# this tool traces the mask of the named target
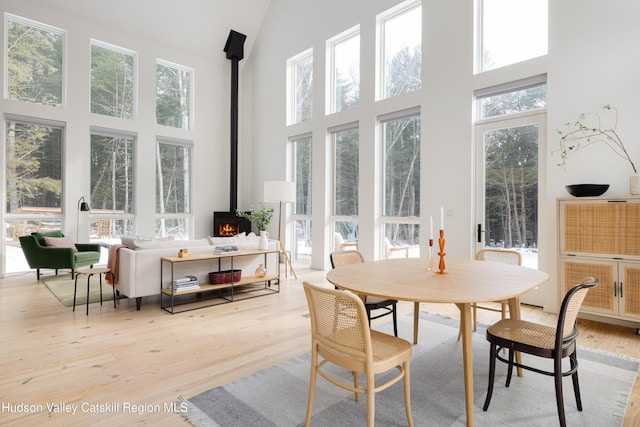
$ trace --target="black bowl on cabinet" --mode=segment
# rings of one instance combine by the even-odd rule
[[[566,185],[565,187],[568,192],[573,196],[578,197],[592,197],[599,196],[605,193],[609,189],[609,184],[576,184],[574,185]]]

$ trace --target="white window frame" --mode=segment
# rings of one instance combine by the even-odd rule
[[[309,58],[313,61],[313,49],[310,48],[292,57],[287,60],[286,71],[287,90],[286,101],[286,125],[293,125],[298,123],[296,116],[297,111],[296,96],[297,93],[296,88],[296,76],[295,69],[297,64]],[[311,89],[313,93],[313,85]],[[311,116],[310,118],[307,120],[311,120]],[[313,111],[311,115],[313,116]]]
[[[483,38],[484,30],[484,0],[476,0],[474,6],[474,19],[475,23],[474,36],[474,74],[486,72],[516,64],[525,61],[541,56],[544,56],[548,54],[549,37],[548,33],[549,23],[549,0],[547,0],[547,48],[545,53],[537,56],[532,56],[510,63],[508,63],[491,68],[485,69],[483,57],[484,55],[484,42]]]
[[[127,118],[108,116],[117,119],[131,121],[135,121],[138,117],[138,106],[139,104],[138,99],[139,85],[138,76],[139,64],[138,66],[139,58],[138,53],[135,51],[105,42],[95,39],[90,39],[90,48],[95,46],[121,53],[125,55],[131,55],[133,58],[133,98],[132,115],[131,119]],[[89,104],[91,105],[91,84],[90,82],[89,93]],[[89,80],[91,83],[91,67],[89,67],[90,76]],[[91,112],[91,106],[88,110]],[[91,51],[90,53],[90,61],[91,59]],[[90,113],[93,114],[101,114],[95,113]]]
[[[341,222],[354,223],[359,227],[359,222],[360,208],[357,215],[337,215],[336,212],[335,200],[336,186],[336,174],[335,139],[336,135],[342,132],[354,130],[358,130],[358,145],[360,145],[360,128],[358,122],[352,122],[328,129],[329,135],[330,164],[331,182],[330,188],[331,192],[331,199],[330,223],[332,224],[331,229],[331,235],[333,240],[333,234],[335,230],[336,223]],[[360,171],[360,158],[358,161]],[[334,249],[339,251],[339,248]]]
[[[386,94],[385,84],[386,80],[385,69],[386,54],[385,49],[385,27],[386,21],[397,17],[416,7],[422,7],[422,0],[408,0],[391,8],[376,16],[376,38],[377,42],[376,57],[376,65],[375,74],[376,88],[375,99],[379,101],[390,97]]]
[[[296,178],[297,172],[296,168],[297,166],[297,143],[302,140],[309,139],[312,147],[312,156],[311,160],[313,164],[313,137],[311,133],[307,133],[305,134],[293,136],[289,138],[289,143],[291,151],[291,166],[292,176]],[[290,233],[293,238],[288,240],[290,242],[294,245],[297,245],[298,241],[296,226],[298,221],[307,221],[313,225],[312,211],[305,214],[296,213],[295,207],[293,206],[290,225]],[[300,260],[297,247],[292,249],[292,255],[296,261]],[[313,170],[311,170],[312,190],[313,192]],[[313,199],[313,193],[309,196]],[[311,259],[312,253],[308,254]],[[313,239],[313,234],[310,238]]]
[[[326,103],[325,110],[328,115],[334,113],[344,110],[337,110],[336,102],[337,102],[336,92],[337,88],[337,66],[335,54],[336,45],[337,46],[357,36],[360,42],[360,26],[357,25],[349,29],[326,41],[326,53],[327,57],[326,66],[326,97],[325,95]],[[360,43],[358,49],[358,74],[360,74]],[[360,85],[360,79],[359,77],[358,85]]]
[[[189,238],[193,238],[194,233],[193,196],[193,169],[194,145],[192,141],[187,141],[172,139],[164,137],[156,137],[156,150],[159,144],[163,144],[175,146],[180,146],[189,148],[190,152],[190,156],[189,160],[190,168],[189,172],[190,178],[190,184],[188,189],[190,210],[189,212],[175,213],[158,213],[154,207],[154,224],[156,220],[177,219],[182,219],[187,221],[188,226],[186,233]],[[158,172],[156,163],[155,173],[156,174],[154,178],[156,182],[154,189],[158,198],[157,177]],[[157,236],[161,238],[166,236]]]
[[[3,96],[5,99],[9,99],[8,88],[9,84],[8,67],[8,51],[7,46],[9,21],[18,23],[56,34],[60,35],[62,38],[62,80],[61,106],[56,108],[65,108],[67,101],[67,31],[62,29],[45,24],[9,13],[5,13],[4,26],[4,37],[3,56],[4,64],[3,81],[4,85]]]
[[[176,129],[193,130],[194,126],[195,92],[195,70],[192,68],[168,61],[157,58],[156,62],[156,66],[161,65],[169,68],[173,68],[190,74],[189,85],[189,104],[188,108],[189,108],[188,122],[186,127],[178,128]],[[166,126],[157,123],[157,113],[156,115],[156,123],[160,126]],[[156,82],[156,92],[157,90],[157,80]],[[156,99],[156,107],[157,105],[157,97]],[[175,127],[168,126],[167,127],[173,128]]]
[[[386,159],[384,154],[385,146],[384,123],[393,121],[399,119],[411,117],[417,117],[421,122],[421,112],[420,107],[416,107],[379,116],[377,119],[379,132],[380,144],[379,182],[380,217],[379,240],[381,243],[379,249],[379,254],[383,260],[386,256],[385,251],[385,228],[387,224],[411,224],[420,226],[420,222],[421,216],[391,216],[385,214],[385,165]],[[420,155],[422,163],[422,148]],[[422,133],[421,135],[421,146],[422,144]],[[425,230],[420,230],[421,234]]]

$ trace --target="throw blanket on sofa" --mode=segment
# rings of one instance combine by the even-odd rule
[[[115,244],[110,246],[108,256],[107,266],[113,274],[113,276],[109,275],[105,275],[107,282],[111,282],[111,277],[113,277],[114,285],[118,285],[119,260],[119,250],[123,247],[128,247],[125,245],[119,244]]]

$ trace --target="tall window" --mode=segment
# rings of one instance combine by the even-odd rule
[[[537,269],[538,245],[539,154],[544,146],[546,131],[547,86],[544,75],[526,80],[477,91],[476,95],[479,117],[475,124],[476,146],[476,220],[485,231],[476,249],[484,247],[497,247],[518,250],[523,253],[523,265]]]
[[[331,104],[327,111],[330,113],[335,113],[352,107],[358,104],[359,100],[360,84],[360,40],[359,27],[355,27],[327,42],[327,48],[331,70],[328,74],[329,79],[328,86],[331,92],[329,97]]]
[[[103,43],[93,40],[91,44],[91,112],[109,116],[127,119],[133,119],[135,106],[135,52]]]
[[[5,18],[6,36],[6,71],[7,81],[5,97],[9,99],[54,106],[61,107],[63,102],[64,60],[64,31],[12,15],[7,14]]]
[[[171,64],[163,61],[158,61],[156,68],[156,120],[158,124],[168,126],[184,129],[189,129],[191,125],[191,106],[192,80],[193,70],[175,64]]]
[[[287,100],[287,115],[288,119],[287,124],[293,124],[303,122],[311,119],[312,115],[312,103],[313,99],[312,95],[313,83],[313,51],[310,49],[287,61],[287,87],[288,93]]]
[[[333,213],[335,244],[335,250],[341,250],[344,243],[355,243],[357,239],[357,224],[359,196],[359,130],[355,127],[331,132],[333,168]]]
[[[486,71],[547,54],[548,44],[548,0],[479,0],[478,32],[480,45],[477,49],[479,53],[478,66],[479,71]]]
[[[296,200],[294,209],[293,220],[295,227],[295,244],[293,250],[293,259],[299,261],[301,260],[310,261],[312,236],[311,232],[312,196],[312,140],[311,136],[304,136],[292,140],[293,147],[294,171],[296,190]]]
[[[421,88],[421,52],[422,30],[422,3],[411,0],[403,3],[378,16],[378,34],[379,42],[378,53],[379,61],[378,78],[379,82],[378,99],[383,99],[414,91]]]
[[[62,225],[62,155],[64,130],[62,125],[19,119],[7,118],[5,122],[6,129],[5,174],[6,213],[5,218],[6,242],[13,246],[19,246],[19,236],[42,230],[60,229]],[[27,271],[28,267],[21,251],[8,251],[6,267],[6,272]]]
[[[49,209],[53,212],[60,212],[62,192],[62,140],[63,128],[59,126],[9,119],[6,122],[6,177],[7,213],[13,213],[36,207]]]
[[[397,251],[391,251],[391,247],[409,247],[409,253],[413,256],[418,256],[419,234],[420,198],[420,119],[417,111],[412,115],[386,118],[381,120],[383,156],[383,218],[385,246],[386,257]]]
[[[173,236],[179,239],[189,239],[191,212],[191,146],[186,144],[179,144],[159,141],[157,145],[156,168],[156,221],[155,228],[157,237]]]
[[[105,240],[133,235],[134,203],[134,137],[130,135],[100,133],[94,132],[91,136],[91,237],[100,240]]]

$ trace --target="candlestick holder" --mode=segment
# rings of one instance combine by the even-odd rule
[[[428,247],[429,252],[428,271],[432,271],[433,269],[433,239],[429,239],[429,249]]]
[[[436,274],[446,274],[448,273],[444,271],[445,269],[445,263],[444,258],[446,254],[444,251],[445,244],[444,231],[442,228],[440,231],[440,236],[438,240],[440,252],[439,250],[438,254],[440,258],[439,263],[439,270]]]

